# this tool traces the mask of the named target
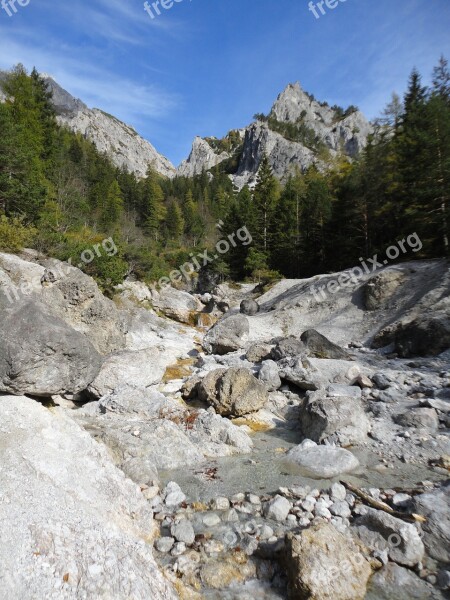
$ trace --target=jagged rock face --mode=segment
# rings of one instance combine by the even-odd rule
[[[107,153],[115,165],[119,167],[124,167],[139,177],[145,177],[149,163],[160,174],[167,177],[172,177],[175,173],[175,169],[170,161],[159,153],[148,141],[139,136],[135,130],[118,119],[96,108],[90,109],[82,102],[73,97],[56,83],[51,77],[44,76],[47,85],[53,94],[53,102],[58,115],[57,119],[60,124],[68,126],[72,130],[79,133],[94,143],[98,151]]]
[[[363,114],[357,110],[348,114],[336,110],[326,104],[322,104],[313,99],[297,84],[290,84],[278,97],[269,115],[272,124],[261,121],[256,121],[240,132],[243,137],[243,145],[238,168],[232,179],[238,188],[254,183],[263,154],[266,153],[276,176],[280,179],[284,179],[296,169],[304,170],[313,164],[323,167],[324,163],[317,150],[300,141],[293,141],[273,129],[275,122],[282,125],[300,126],[307,130],[310,137],[315,138],[315,143],[328,152],[331,159],[340,151],[353,158],[365,147],[368,135],[372,132],[372,127]],[[177,171],[179,175],[192,176],[210,168],[231,157],[233,153],[216,151],[206,140],[197,137],[194,141],[191,153],[188,159],[181,164]]]
[[[275,175],[281,179],[298,168],[305,169],[316,162],[314,152],[300,143],[287,140],[280,134],[269,129],[266,124],[258,122],[249,126],[246,131],[242,156],[237,173],[233,178],[235,184],[240,188],[255,180],[258,169],[264,154],[266,152]]]
[[[181,176],[192,177],[196,175],[201,174],[203,170],[209,170],[224,160],[228,159],[231,155],[226,152],[216,153],[214,150],[206,140],[197,136],[194,140],[191,152],[188,158],[181,163],[177,170],[177,174]]]
[[[312,128],[320,139],[325,142],[329,150],[338,151],[342,144],[348,156],[355,156],[365,145],[367,137],[372,130],[371,125],[359,110],[340,120],[339,115],[330,107],[311,99],[309,95],[303,91],[298,83],[288,85],[286,89],[279,95],[272,109],[271,115],[279,121],[287,123],[295,123],[302,119],[308,127]]]

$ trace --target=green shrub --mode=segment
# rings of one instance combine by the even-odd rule
[[[4,215],[0,215],[0,251],[17,252],[21,250],[26,246],[32,244],[34,237],[36,233],[36,229],[30,226],[25,225],[22,219],[15,217],[8,218]]]

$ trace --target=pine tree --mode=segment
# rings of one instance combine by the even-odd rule
[[[112,228],[118,225],[123,213],[124,207],[123,202],[123,198],[121,190],[117,180],[114,180],[110,185],[108,189],[105,201],[105,207],[101,219],[102,224],[107,232]]]
[[[183,233],[184,229],[184,221],[180,207],[176,200],[172,199],[168,207],[166,221],[166,226],[169,238],[175,241],[179,241]]]
[[[256,220],[255,243],[267,256],[269,254],[272,238],[272,219],[279,196],[279,190],[278,183],[273,174],[267,155],[264,153],[258,173],[256,186],[254,192],[254,206],[256,214]]]
[[[146,178],[142,183],[141,212],[143,225],[147,232],[156,240],[158,240],[161,223],[165,219],[167,212],[164,203],[164,194],[158,180],[156,172],[149,166]]]

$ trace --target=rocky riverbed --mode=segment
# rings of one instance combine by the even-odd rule
[[[221,598],[313,598],[319,600],[446,598],[450,588],[450,529],[448,472],[450,464],[450,276],[446,261],[419,261],[391,267],[318,300],[310,286],[324,286],[339,274],[279,283],[265,290],[253,285],[220,285],[209,294],[169,288],[160,293],[131,280],[118,287],[113,300],[103,296],[93,280],[78,270],[28,251],[19,257],[0,253],[0,515],[2,531],[0,598]]]

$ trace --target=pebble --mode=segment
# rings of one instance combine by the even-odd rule
[[[273,519],[279,522],[285,521],[292,507],[291,503],[287,499],[282,496],[277,496],[272,500],[266,504],[265,511],[265,517]]]
[[[176,557],[177,556],[181,556],[186,550],[186,544],[183,542],[177,542],[174,546],[171,552],[171,555]]]
[[[261,529],[259,536],[261,540],[269,540],[272,536],[273,538],[274,533],[273,529],[269,526],[265,524],[264,524]]]
[[[237,512],[234,508],[232,508],[225,512],[222,518],[224,522],[235,522],[239,521],[239,516]]]
[[[344,501],[335,501],[337,502],[333,503],[329,509],[332,515],[338,516],[344,518],[349,518],[351,515],[351,511],[349,505]]]
[[[216,514],[215,513],[211,513],[204,516],[202,520],[204,525],[207,527],[214,527],[218,525],[221,521],[220,517]]]
[[[162,537],[158,539],[157,539],[155,543],[155,546],[158,551],[162,553],[168,553],[173,547],[175,543],[175,539],[171,537]]]
[[[312,512],[316,503],[316,499],[311,496],[307,496],[301,503],[300,506],[307,512]]]
[[[224,497],[218,497],[211,502],[211,506],[212,510],[215,510],[224,511],[229,509],[230,505],[228,498]]]
[[[346,498],[347,492],[345,486],[339,483],[335,483],[331,486],[330,491],[330,496],[333,501],[344,501]]]
[[[186,519],[183,519],[177,523],[173,524],[170,531],[172,536],[178,541],[176,542],[182,542],[188,545],[194,544],[195,538],[195,534],[194,529],[190,521]]]

